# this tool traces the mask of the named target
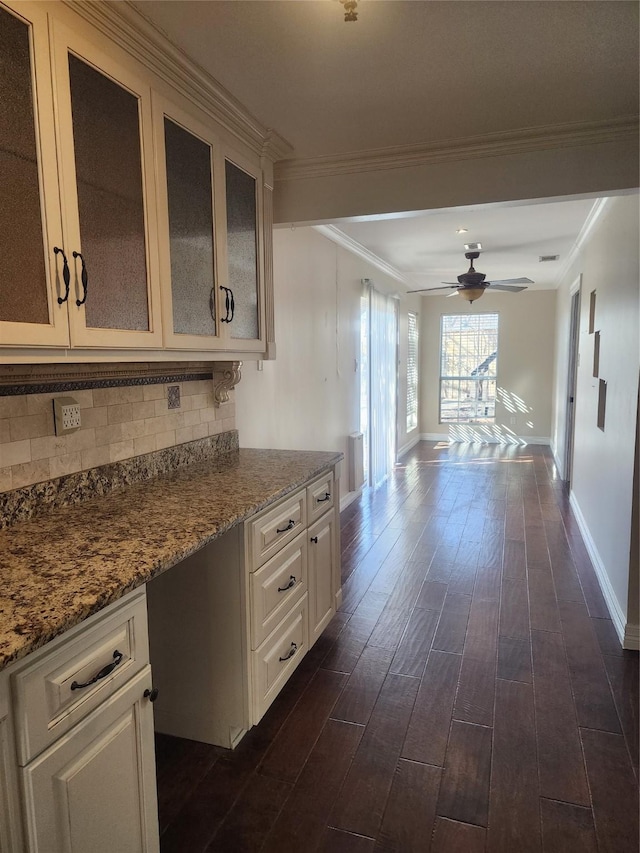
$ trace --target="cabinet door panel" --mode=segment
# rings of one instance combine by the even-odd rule
[[[229,160],[225,159],[226,222],[227,228],[227,267],[228,285],[233,295],[233,307],[228,321],[230,339],[242,341],[241,348],[249,341],[257,340],[261,337],[260,272],[260,248],[258,238],[258,213],[259,187],[257,177]]]
[[[148,330],[147,279],[138,102],[135,96],[75,56],[69,53],[69,66],[80,235],[83,254],[90,267],[91,287],[85,306],[86,325],[93,328]]]
[[[310,646],[318,638],[335,612],[334,587],[333,579],[335,552],[335,522],[334,513],[330,512],[322,519],[308,529],[309,543],[309,626]]]
[[[51,853],[138,853],[158,851],[158,834],[155,783],[152,706],[143,696],[144,688],[152,686],[148,669],[24,769],[23,776],[30,850]]]
[[[68,246],[73,251],[72,292],[69,308],[72,344],[82,346],[157,346],[161,341],[157,272],[157,229],[155,219],[150,89],[129,66],[120,65],[111,55],[105,55],[54,20],[55,77],[62,170],[63,206]],[[83,269],[86,273],[86,290],[83,281]]]
[[[53,244],[62,247],[52,117],[51,91],[46,77],[34,63],[34,53],[45,70],[48,51],[46,40],[46,21],[41,13],[33,9],[33,20],[23,20],[0,6],[0,182],[0,258],[0,343],[34,344],[68,344],[66,305],[61,306],[52,298],[55,282],[53,260]],[[35,106],[37,91],[41,118],[38,124]],[[45,194],[52,204],[49,216],[44,205]],[[64,297],[64,286],[55,294]]]

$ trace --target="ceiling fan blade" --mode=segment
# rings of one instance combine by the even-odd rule
[[[415,290],[410,290],[406,293],[419,293],[433,291],[455,288],[457,289],[460,286],[457,284],[451,284],[447,286],[431,288]]]
[[[442,282],[443,285],[455,286],[459,286],[459,282],[455,283],[451,282]]]
[[[533,284],[534,282],[528,278],[524,277],[514,278],[502,280],[491,281],[490,283],[493,285],[512,285],[522,284],[524,285],[529,284]]]
[[[491,283],[491,290],[500,291],[513,292],[515,293],[523,291],[528,288],[525,286],[512,286],[508,285],[498,284]]]
[[[458,295],[459,290],[457,288],[455,291],[447,295],[446,298],[450,298],[455,296]]]

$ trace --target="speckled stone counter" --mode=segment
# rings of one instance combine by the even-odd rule
[[[145,482],[138,483],[77,505],[58,508],[0,531],[0,669],[29,653],[133,589],[140,586],[246,518],[282,497],[340,460],[342,453],[241,449],[216,459],[196,463]]]

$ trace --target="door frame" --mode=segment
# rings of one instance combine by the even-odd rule
[[[579,330],[582,280],[582,274],[579,274],[570,289],[569,345],[566,402],[564,454],[564,464],[563,479],[568,486],[571,481],[575,425],[575,414],[577,383],[577,370],[579,358]]]

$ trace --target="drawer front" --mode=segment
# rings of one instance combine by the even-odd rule
[[[256,649],[286,615],[307,590],[308,554],[306,535],[302,534],[283,548],[257,571],[250,575],[252,649]]]
[[[298,604],[278,627],[256,651],[252,652],[252,681],[254,689],[253,704],[254,717],[253,721],[256,725],[304,656],[308,648],[308,604],[306,593]]]
[[[250,538],[252,549],[251,570],[258,568],[279,551],[281,547],[295,538],[306,524],[306,493],[304,489],[292,495],[272,509],[267,511],[249,522]]]
[[[69,632],[29,658],[29,664],[12,674],[11,678],[16,710],[16,729],[19,765],[24,765],[73,726],[146,666],[149,660],[145,593],[143,588],[120,606],[116,605]]]
[[[332,470],[307,487],[307,500],[308,526],[322,516],[326,511],[334,506],[334,498],[335,484]]]

